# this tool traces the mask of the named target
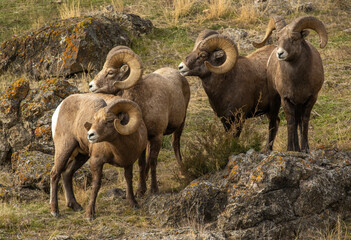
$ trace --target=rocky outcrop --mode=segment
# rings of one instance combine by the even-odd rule
[[[116,45],[123,45],[130,46],[133,38],[137,38],[142,34],[150,32],[153,28],[151,21],[143,19],[136,15],[130,14],[124,14],[117,12],[108,13],[61,20],[45,26],[24,36],[14,36],[9,40],[2,43],[0,47],[0,74],[6,70],[10,70],[17,74],[25,73],[37,79],[43,79],[61,76],[65,77],[85,71],[101,69],[108,51]]]
[[[20,79],[10,86],[0,98],[0,113],[2,129],[0,137],[6,139],[4,145],[10,147],[10,151],[16,152],[26,147],[30,150],[41,151],[50,154],[54,152],[50,128],[52,115],[54,110],[63,99],[69,95],[74,93],[78,93],[78,89],[64,80],[54,78],[40,81],[37,88],[30,89],[29,84],[29,80],[25,79]],[[8,147],[1,147],[4,149],[8,149]]]
[[[226,169],[213,175],[203,177],[194,181],[179,194],[168,196],[154,196],[146,202],[146,209],[165,225],[176,226],[186,226],[190,222],[201,225],[214,232],[223,234],[228,239],[280,239],[280,235],[287,239],[295,239],[325,229],[331,228],[337,222],[338,218],[343,219],[351,215],[351,152],[345,153],[330,149],[319,149],[310,154],[292,153],[280,153],[274,152],[269,155],[258,153],[243,154],[231,157]]]
[[[54,152],[51,130],[51,118],[55,109],[62,100],[71,94],[78,93],[78,89],[65,80],[54,78],[38,82],[37,88],[30,88],[29,84],[29,80],[21,78],[13,83],[0,97],[0,163],[2,167],[13,172],[11,181],[12,185],[0,192],[0,196],[9,196],[19,189],[15,187],[39,189],[49,193],[50,173],[54,160],[53,156]],[[90,171],[83,167],[78,173],[76,179],[90,179]]]

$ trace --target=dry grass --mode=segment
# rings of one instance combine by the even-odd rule
[[[124,7],[125,5],[123,0],[111,0],[111,5],[113,6],[115,11],[123,12],[125,8]]]
[[[62,19],[66,19],[74,17],[79,17],[81,16],[80,1],[81,0],[70,0],[72,1],[63,2],[59,8],[59,14],[61,18]]]
[[[245,4],[240,7],[239,13],[237,19],[238,22],[244,23],[248,24],[247,23],[251,24],[257,22],[259,15],[259,14],[255,8],[254,8],[252,4],[248,3],[250,4]]]
[[[232,1],[228,0],[209,0],[208,5],[209,9],[203,12],[206,14],[206,19],[217,19],[225,16],[230,13],[233,9],[232,8]]]
[[[197,0],[173,0],[172,6],[173,8],[171,14],[173,18],[171,21],[172,22],[175,24],[178,24],[179,22],[179,18],[188,14],[189,14],[192,7],[196,1]]]

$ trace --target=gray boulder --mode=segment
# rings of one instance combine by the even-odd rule
[[[340,152],[334,149],[318,149],[310,154],[306,154],[290,152],[284,153],[273,152],[268,155],[256,152],[231,156],[226,169],[213,175],[208,175],[194,181],[180,193],[170,196],[160,196],[146,201],[147,210],[159,218],[160,222],[165,225],[185,227],[187,222],[195,222],[214,232],[224,234],[227,238],[240,239],[278,239],[282,236],[286,239],[294,239],[304,236],[312,236],[317,232],[334,226],[338,219],[345,219],[351,215],[351,194],[349,190],[351,185],[351,152]]]

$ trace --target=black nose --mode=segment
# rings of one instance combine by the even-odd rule
[[[281,53],[278,53],[279,58],[285,53],[283,52],[279,52]]]
[[[181,70],[183,69],[183,66],[180,66],[178,67],[180,71]]]
[[[93,85],[91,84],[89,84],[89,89],[93,87]]]
[[[95,133],[92,133],[88,134],[88,137],[89,139],[95,136]]]

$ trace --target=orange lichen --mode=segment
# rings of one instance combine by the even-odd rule
[[[37,128],[36,128],[34,132],[37,137],[43,137],[44,135],[46,136],[50,136],[51,134],[51,130],[49,126],[47,125],[43,126],[41,126]]]

